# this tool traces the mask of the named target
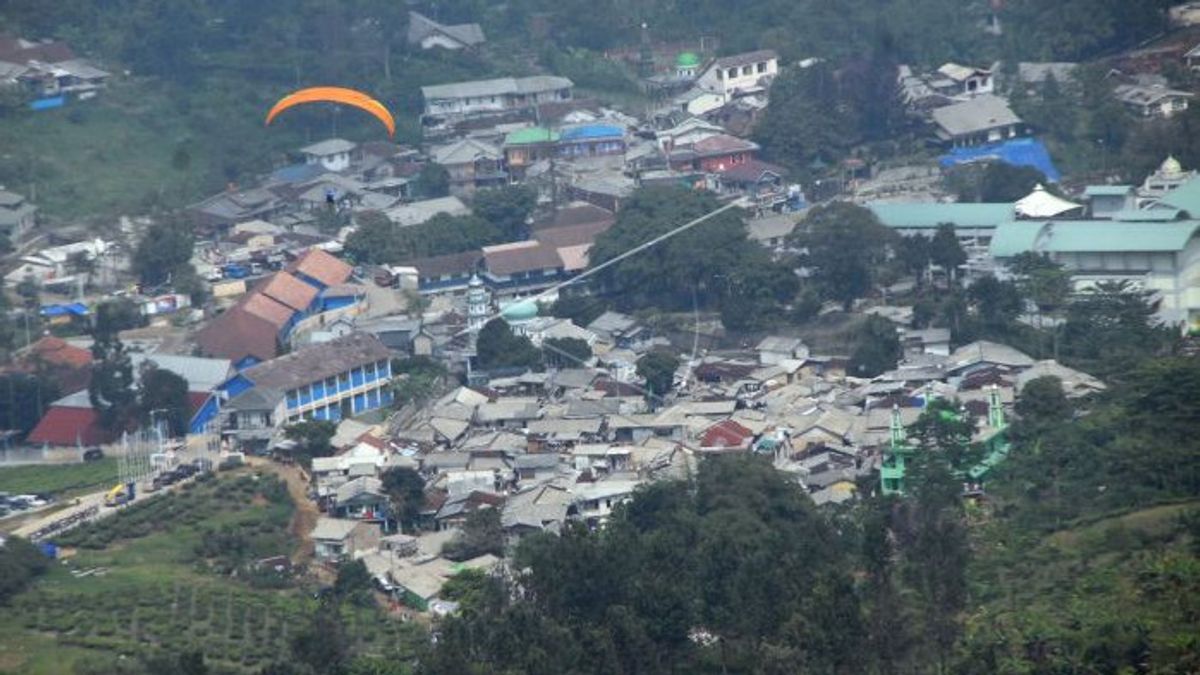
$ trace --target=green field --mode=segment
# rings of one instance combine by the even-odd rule
[[[971,657],[980,664],[1003,663],[1008,657],[1023,658],[1033,650],[1094,663],[1106,661],[1106,655],[1093,650],[1102,649],[1118,655],[1142,649],[1151,664],[1189,664],[1190,670],[1149,670],[1145,672],[1200,672],[1200,561],[1200,501],[1148,508],[1055,533],[1036,542],[983,537],[976,543],[991,550],[977,564],[974,585],[981,601],[966,622]]]
[[[75,664],[87,664],[88,672],[105,672],[97,664],[114,663],[119,655],[140,656],[159,650],[202,650],[208,663],[224,672],[249,672],[288,654],[289,635],[306,625],[316,605],[311,592],[290,579],[254,576],[248,563],[261,557],[290,553],[295,546],[288,527],[294,508],[284,485],[274,477],[243,473],[205,480],[132,507],[88,530],[78,530],[57,540],[63,547],[78,547],[67,563],[56,565],[0,614],[0,673],[70,673]],[[354,648],[364,653],[381,653],[396,641],[400,625],[383,621],[374,608],[345,608],[342,615]],[[106,568],[104,576],[74,577],[70,571]]]
[[[76,495],[114,485],[118,479],[117,459],[113,458],[105,458],[99,461],[75,464],[43,465],[29,465],[0,468],[0,491],[14,494],[35,493],[47,493],[60,497],[71,497]]]

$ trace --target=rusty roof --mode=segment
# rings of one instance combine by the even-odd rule
[[[520,272],[563,267],[563,262],[555,248],[534,240],[528,240],[506,244],[482,247],[484,263],[490,273],[505,276]]]
[[[313,248],[304,253],[288,266],[287,271],[294,274],[299,273],[309,277],[324,285],[329,286],[346,282],[351,276],[353,270],[351,266],[325,251]]]
[[[277,331],[282,328],[291,318],[294,312],[290,308],[276,300],[260,293],[253,293],[244,297],[240,303],[225,313],[230,314],[236,310],[264,320],[273,325]]]
[[[296,311],[306,311],[311,305],[318,293],[317,289],[286,272],[277,272],[269,280],[257,289],[256,293],[263,294]]]

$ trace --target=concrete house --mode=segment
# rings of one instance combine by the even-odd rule
[[[1136,116],[1149,119],[1165,119],[1187,110],[1193,93],[1169,88],[1160,84],[1134,84],[1119,84],[1113,91],[1115,98]]]
[[[339,562],[353,560],[378,549],[381,539],[381,533],[379,527],[371,523],[359,521],[320,517],[311,535],[314,542],[316,558],[324,562]]]
[[[779,71],[778,54],[772,50],[760,50],[715,59],[704,71],[697,80],[697,87],[721,95],[725,102],[737,96],[764,91]]]
[[[350,167],[352,155],[357,148],[355,143],[342,139],[334,138],[315,143],[301,148],[299,152],[303,155],[306,165],[319,165],[329,172],[340,172]]]
[[[480,188],[504,186],[508,181],[508,175],[504,167],[503,154],[499,148],[493,145],[476,139],[467,138],[433,149],[432,158],[435,163],[445,167],[449,175],[451,194],[465,197]]]
[[[930,113],[937,138],[951,147],[965,147],[1002,141],[1022,135],[1025,129],[1023,121],[1011,109],[1004,99],[991,94],[983,94],[966,101],[935,109]]]
[[[34,227],[36,218],[37,208],[22,195],[0,188],[0,235],[6,236],[11,240],[16,240],[22,237]]]
[[[574,83],[569,79],[556,76],[539,75],[521,78],[501,78],[426,86],[421,88],[424,101],[424,113],[427,123],[434,119],[459,119],[497,114],[509,111],[525,109],[542,104],[571,100]]]

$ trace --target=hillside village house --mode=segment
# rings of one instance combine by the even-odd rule
[[[427,86],[421,88],[424,101],[424,117],[428,119],[435,118],[466,118],[499,113],[532,107],[540,104],[571,100],[574,83],[565,77],[540,75],[520,78],[502,78]]]
[[[355,143],[342,139],[334,138],[315,143],[300,149],[306,164],[311,165],[321,165],[326,171],[339,172],[349,168],[353,154],[357,147]]]
[[[22,237],[34,226],[37,211],[37,207],[31,203],[22,195],[4,189],[0,185],[0,236],[5,236],[12,240],[16,240]]]
[[[432,149],[432,158],[435,163],[446,168],[449,176],[451,194],[457,196],[468,196],[480,188],[504,186],[508,181],[508,175],[504,167],[503,154],[500,149],[493,145],[476,139],[466,138]]]
[[[1193,93],[1169,88],[1160,84],[1143,85],[1139,84],[1120,84],[1114,90],[1114,95],[1126,108],[1139,117],[1154,119],[1165,119],[1187,110]]]
[[[1024,123],[1011,109],[1004,99],[991,94],[984,94],[966,101],[934,109],[930,114],[937,138],[950,147],[966,147],[1002,141],[1024,134]]]
[[[452,50],[468,49],[483,43],[487,40],[479,23],[471,23],[451,25],[442,24],[414,11],[410,11],[406,38],[410,45],[418,45],[423,49],[442,48]]]
[[[985,94],[991,94],[994,90],[994,78],[991,70],[952,63],[947,63],[938,68],[937,73],[929,83],[936,92],[949,96],[963,96],[972,97]]]
[[[764,91],[768,87],[770,82],[778,73],[778,54],[772,50],[761,50],[716,59],[707,67],[697,80],[697,87],[703,90],[715,93],[723,99],[722,104],[738,96]]]

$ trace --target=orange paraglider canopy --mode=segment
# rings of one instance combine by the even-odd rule
[[[296,91],[279,100],[268,113],[265,122],[268,126],[280,113],[296,105],[314,102],[328,102],[339,103],[356,107],[374,116],[384,124],[390,137],[395,135],[395,122],[391,113],[383,104],[364,93],[356,90],[338,87],[313,87]]]

